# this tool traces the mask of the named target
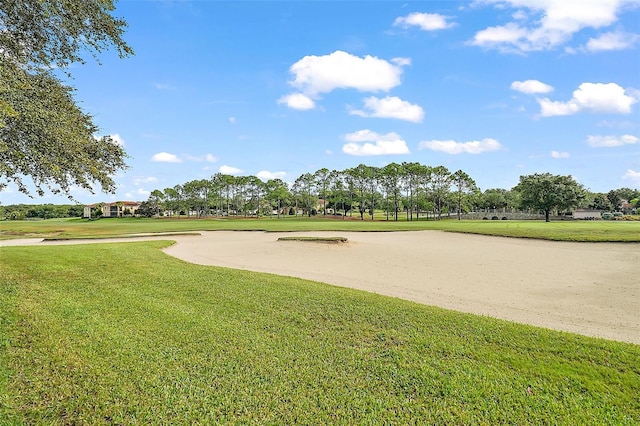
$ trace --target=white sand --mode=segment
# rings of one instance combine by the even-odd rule
[[[339,286],[350,287],[436,306],[591,336],[640,344],[640,244],[551,242],[427,231],[382,233],[325,232],[277,233],[215,231],[203,232],[201,236],[175,236],[158,238],[176,240],[176,244],[164,250],[169,254],[192,263],[228,267],[305,278]],[[291,241],[277,241],[278,237],[294,235],[347,237],[350,242],[343,244]]]

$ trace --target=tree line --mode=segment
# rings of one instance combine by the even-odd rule
[[[0,219],[7,220],[41,219],[64,218],[82,217],[83,213],[83,205],[73,205],[67,204],[63,205],[47,204],[34,205],[30,204],[16,204],[14,205],[0,206]]]
[[[547,220],[552,211],[564,212],[580,207],[614,211],[621,209],[623,200],[635,202],[637,207],[640,191],[627,188],[613,190],[606,194],[589,192],[570,176],[558,176],[547,173],[522,176],[518,185],[511,189],[488,189],[482,192],[474,180],[462,170],[452,172],[443,166],[433,167],[414,162],[403,162],[377,167],[362,164],[342,171],[322,168],[313,173],[305,173],[289,184],[280,179],[262,180],[254,176],[236,176],[216,173],[209,179],[194,180],[161,190],[155,189],[137,212],[143,216],[182,215],[201,217],[218,216],[254,217],[259,216],[318,215],[347,216],[373,220],[375,211],[382,211],[387,220],[398,220],[400,215],[405,215],[406,220],[417,220],[424,217],[437,219],[454,214],[458,219],[469,211],[525,210],[545,213]]]

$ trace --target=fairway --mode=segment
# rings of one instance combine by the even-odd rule
[[[360,291],[274,275],[186,263],[160,252],[169,242],[149,241],[58,246],[1,247],[2,281],[0,288],[0,424],[416,424],[617,424],[636,424],[640,419],[638,370],[640,346],[565,333],[441,309]],[[324,248],[351,247],[324,244]],[[288,245],[300,242],[273,242]],[[194,241],[201,237],[182,237]]]
[[[164,250],[169,254],[192,263],[220,266],[303,278],[345,287],[349,287],[450,309],[587,335],[629,342],[640,343],[640,283],[637,279],[637,267],[640,263],[640,246],[633,244],[594,244],[542,241],[427,231],[371,233],[341,232],[349,242],[341,245],[312,244],[293,241],[277,241],[282,237],[335,237],[335,232],[296,232],[280,233],[217,231],[164,237],[178,242]],[[104,243],[104,240],[48,241],[42,244]],[[27,243],[18,239],[13,244]]]

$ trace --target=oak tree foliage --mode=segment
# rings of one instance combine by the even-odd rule
[[[521,177],[514,190],[520,193],[522,207],[544,211],[546,223],[550,221],[550,213],[554,210],[567,210],[577,206],[584,197],[585,193],[584,187],[574,180],[573,176],[554,175],[547,173],[539,173]]]
[[[94,185],[98,185],[106,192],[114,192],[115,186],[112,176],[117,172],[126,168],[124,149],[108,137],[95,137],[99,130],[93,121],[93,117],[81,110],[73,96],[74,89],[63,82],[53,70],[60,70],[69,78],[68,66],[74,63],[84,63],[83,54],[89,54],[97,59],[97,54],[114,47],[121,58],[134,53],[122,38],[127,22],[111,15],[115,8],[113,0],[0,0],[0,191],[11,181],[25,194],[32,196],[26,179],[30,178],[38,195],[43,195],[46,187],[54,193],[63,193],[70,197],[70,191],[73,185],[93,192]]]

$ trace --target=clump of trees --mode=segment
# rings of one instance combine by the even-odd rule
[[[462,170],[452,172],[443,166],[432,167],[413,162],[389,163],[383,167],[375,167],[362,164],[346,170],[329,170],[325,168],[301,175],[290,185],[279,179],[263,181],[253,176],[234,176],[217,173],[209,179],[196,180],[162,190],[154,190],[138,213],[150,216],[168,215],[173,216],[187,215],[199,217],[208,216],[268,216],[275,215],[279,218],[289,215],[354,217],[373,220],[375,211],[383,211],[387,220],[397,220],[403,214],[406,220],[437,219],[454,215],[460,220],[463,214],[473,211],[495,212],[526,211],[536,215],[542,213],[547,221],[553,212],[569,212],[578,207],[589,207],[602,201],[602,194],[592,194],[570,176],[558,176],[547,173],[522,176],[518,185],[510,190],[495,188],[482,192],[473,179]],[[624,188],[613,192],[626,200],[638,197],[637,191]],[[607,194],[604,199],[616,198]]]
[[[275,215],[279,218],[288,215],[313,215],[351,217],[356,216],[362,220],[374,218],[374,211],[383,209],[388,219],[398,220],[399,214],[405,214],[408,220],[416,220],[425,215],[441,218],[444,213],[469,211],[471,197],[479,191],[474,181],[463,171],[451,172],[443,166],[433,167],[406,162],[401,164],[393,163],[381,168],[361,164],[356,167],[340,171],[323,168],[313,173],[305,173],[289,185],[280,179],[272,179],[265,182],[253,176],[234,176],[217,173],[210,179],[192,181],[162,190],[154,190],[143,206],[143,211],[148,215],[159,215],[165,213],[173,217],[183,214],[198,216],[252,216]]]
[[[18,220],[38,218],[43,219],[77,217],[82,217],[83,213],[83,206],[77,205],[59,205],[49,204],[37,205],[19,204],[17,205],[0,206],[0,217],[4,220]]]

